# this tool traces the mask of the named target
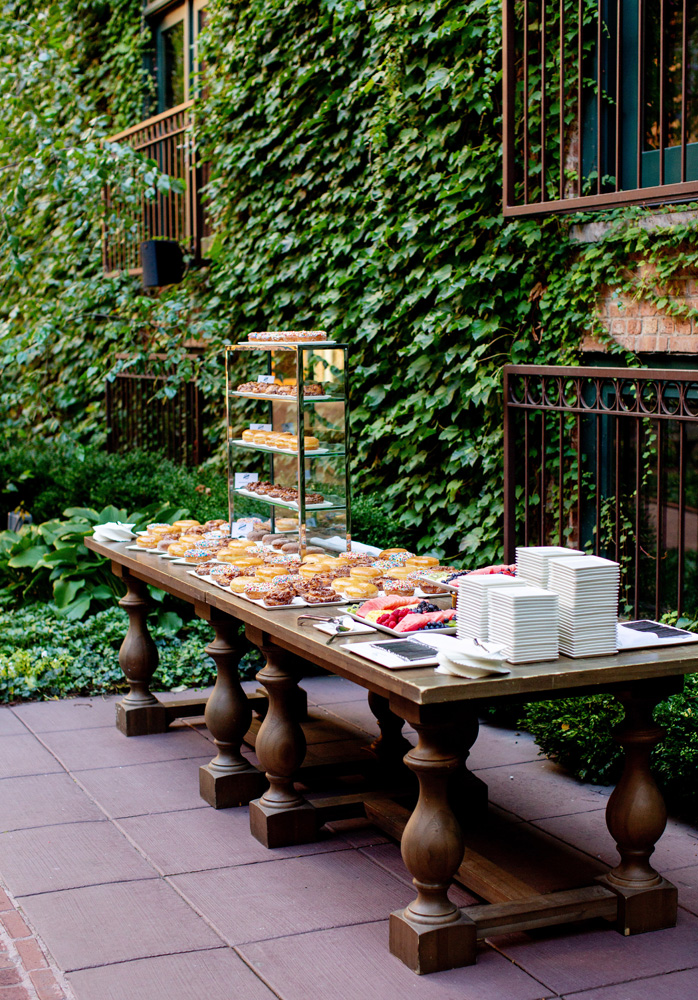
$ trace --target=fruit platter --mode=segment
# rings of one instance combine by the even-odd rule
[[[435,630],[447,634],[456,633],[456,611],[452,609],[442,609],[430,602],[417,597],[403,597],[392,595],[386,595],[373,598],[359,605],[348,606],[347,612],[354,620],[394,636],[403,636],[407,634]]]

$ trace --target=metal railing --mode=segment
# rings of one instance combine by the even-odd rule
[[[122,372],[106,384],[107,452],[114,453],[129,451],[135,448],[166,455],[173,462],[190,466],[198,465],[205,459],[204,416],[204,396],[195,382],[180,383],[173,398],[153,398],[161,383],[162,375]]]
[[[105,227],[103,242],[103,265],[106,275],[125,270],[133,274],[141,273],[140,242],[157,237],[163,237],[177,241],[185,251],[199,259],[202,230],[202,214],[199,195],[201,185],[196,162],[191,127],[191,109],[194,101],[189,101],[109,138],[109,143],[125,143],[145,157],[156,162],[160,171],[186,184],[184,193],[164,192],[150,199],[144,197],[134,205],[120,202],[107,185],[104,190],[105,219],[118,216],[119,224],[115,232],[113,226]]]
[[[621,565],[621,607],[634,615],[657,617],[667,609],[694,614],[698,606],[698,371],[528,366],[504,366],[505,525],[504,536],[505,560],[514,561],[516,545],[562,544],[616,559]]]
[[[695,59],[698,37],[689,0],[639,0],[635,5],[616,0],[504,0],[503,74],[504,98],[504,214],[508,216],[633,204],[648,204],[687,200],[698,193],[698,129],[691,94],[695,86]]]

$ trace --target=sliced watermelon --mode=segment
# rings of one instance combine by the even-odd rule
[[[489,566],[474,570],[467,574],[468,576],[475,575],[485,575],[500,574],[514,576],[516,571],[516,565],[514,564],[509,565],[505,564]]]
[[[356,613],[361,617],[373,610],[384,610],[388,611],[400,607],[407,606],[411,604],[417,605],[421,599],[413,597],[401,597],[393,595],[379,597],[373,598],[362,604]]]
[[[411,614],[404,617],[395,627],[395,632],[403,632],[416,631],[424,628],[425,625],[435,622],[440,622],[449,621],[455,617],[456,613],[454,610],[449,610],[422,614]]]

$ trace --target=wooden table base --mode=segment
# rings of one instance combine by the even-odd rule
[[[265,775],[241,754],[242,743],[252,721],[252,707],[241,686],[237,665],[243,651],[238,638],[238,625],[228,616],[215,611],[210,618],[216,637],[204,650],[213,658],[217,668],[216,685],[205,707],[205,722],[218,750],[217,756],[208,764],[200,768],[200,793],[202,798],[216,809],[246,804],[261,794],[266,786]]]
[[[677,890],[653,869],[649,861],[667,820],[662,800],[649,769],[650,752],[663,734],[652,718],[652,707],[682,686],[682,675],[696,671],[696,654],[692,647],[630,651],[611,656],[542,662],[501,677],[472,681],[434,676],[429,667],[390,672],[337,645],[331,646],[299,625],[297,612],[281,609],[275,615],[190,577],[185,569],[132,553],[123,545],[107,546],[88,538],[85,546],[111,559],[114,572],[125,580],[129,591],[121,603],[129,614],[129,629],[119,657],[131,689],[119,706],[119,726],[127,735],[164,730],[178,708],[161,704],[149,690],[158,653],[146,629],[149,583],[194,603],[197,613],[214,624],[217,611],[245,624],[249,639],[266,651],[267,661],[258,678],[269,694],[269,709],[259,729],[256,749],[270,787],[249,805],[253,835],[271,847],[311,840],[326,820],[364,814],[402,841],[403,856],[414,880],[416,899],[390,917],[391,950],[420,974],[474,962],[478,938],[600,917],[626,935],[672,926],[676,921]],[[479,845],[473,823],[482,811],[483,789],[464,766],[474,736],[473,716],[479,705],[503,697],[572,695],[587,692],[612,692],[625,704],[625,720],[616,735],[625,752],[625,771],[607,806],[607,825],[620,854],[620,864],[591,884],[542,895],[465,845],[462,830]],[[346,754],[357,750],[357,740],[319,742],[305,761],[306,737],[300,724],[302,708],[293,658],[300,656],[368,689],[382,735],[363,757],[378,763],[370,789],[308,802],[295,780],[346,768]],[[240,754],[240,741],[252,732],[242,733],[249,707],[241,697],[234,665],[234,639],[221,625],[209,650],[219,664],[219,683],[208,717],[219,751],[202,776],[204,793],[213,804],[246,799],[249,768]],[[398,781],[400,797],[396,802],[387,776],[406,773],[399,757],[406,751],[401,722],[404,718],[419,733],[419,744],[403,756],[413,783]],[[461,909],[448,897],[452,878],[463,881],[490,902]],[[412,812],[415,779],[420,795]],[[370,640],[356,637],[348,645]]]

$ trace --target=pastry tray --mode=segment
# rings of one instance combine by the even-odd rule
[[[230,392],[229,395],[242,398],[253,399],[260,399],[270,401],[282,401],[295,403],[298,399],[298,394],[286,394],[251,392],[240,392],[235,390]],[[304,402],[309,402],[342,401],[344,396],[336,396],[324,394],[322,395],[304,395]]]
[[[288,449],[246,441],[242,439],[233,439],[231,443],[239,447],[263,452],[284,454],[298,457],[298,449]],[[333,455],[338,453],[329,448],[320,448],[311,450],[306,449],[303,455],[310,456],[314,456]]]
[[[260,340],[254,340],[242,341],[236,346],[249,346],[253,347],[260,346],[272,346],[276,347],[293,346],[320,347],[336,345],[336,341],[328,339],[320,340]]]
[[[234,492],[239,495],[262,501],[274,506],[280,506],[298,512],[299,506],[297,502],[285,501],[278,498],[273,498],[250,491],[243,488],[238,488]],[[332,501],[325,501],[319,504],[305,504],[306,511],[330,508],[335,508],[343,505],[333,503]]]
[[[296,596],[291,604],[285,605],[277,605],[269,606],[264,604],[263,599],[252,599],[243,594],[235,594],[229,587],[221,584],[214,578],[207,576],[202,576],[191,570],[188,574],[204,582],[207,582],[237,597],[243,598],[251,602],[259,605],[270,611],[287,609],[293,607],[326,607],[344,605],[349,602],[345,599],[340,598],[334,601],[328,602],[316,603],[306,602],[301,596]]]

